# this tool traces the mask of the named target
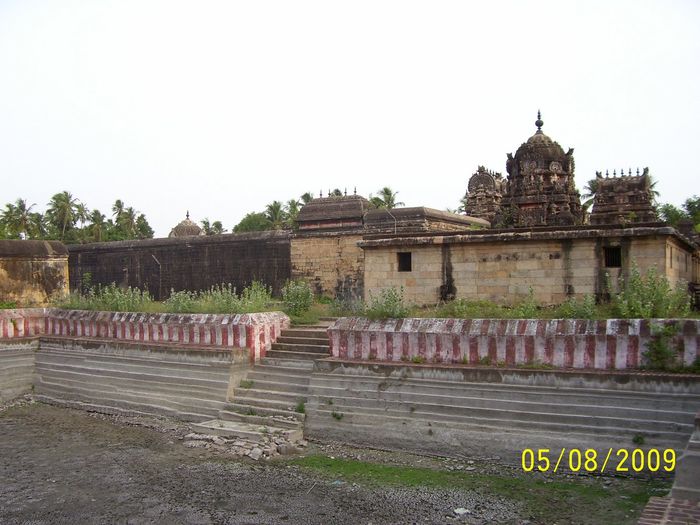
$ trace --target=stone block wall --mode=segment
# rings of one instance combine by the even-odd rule
[[[499,304],[513,304],[525,298],[532,286],[535,300],[542,304],[559,304],[571,296],[581,298],[588,294],[600,296],[608,292],[608,282],[616,292],[619,278],[627,276],[634,263],[642,273],[654,266],[674,284],[680,280],[689,281],[694,279],[692,264],[693,252],[666,232],[660,236],[650,230],[647,234],[631,234],[625,231],[616,232],[609,230],[598,236],[595,231],[565,232],[544,232],[538,235],[513,233],[479,234],[444,237],[418,237],[398,239],[365,240],[361,244],[365,250],[365,296],[391,286],[404,287],[404,297],[408,302],[420,305],[431,304],[450,298],[493,301]],[[605,251],[610,247],[619,250],[621,265],[613,268],[606,263]],[[411,271],[398,271],[399,253],[411,253]]]
[[[67,294],[68,290],[68,253],[62,243],[56,241],[0,240],[0,302],[16,302],[20,307],[45,306],[54,298]]]
[[[272,288],[276,295],[290,276],[290,252],[289,233],[272,231],[254,233],[112,242],[69,246],[70,290],[78,290],[85,280],[95,284],[107,285],[111,283],[148,290],[152,297],[158,300],[166,299],[172,290],[206,290],[213,286],[229,283],[239,291],[255,280],[261,281]]]
[[[34,383],[35,361],[35,355],[38,348],[38,340],[34,339],[30,340],[22,339],[23,340],[6,341],[0,342],[0,403],[30,392]]]
[[[700,344],[700,320],[663,320],[615,319],[600,321],[590,320],[410,319],[372,321],[362,318],[341,318],[329,328],[331,356],[342,359],[376,361],[406,361],[417,360],[428,363],[457,363],[474,365],[486,362],[511,366],[535,364],[549,365],[560,368],[619,370],[640,368],[644,363],[643,355],[651,338],[651,326],[676,324],[680,330],[671,345],[680,349],[680,359],[687,365],[692,364],[698,356]]]
[[[357,243],[363,238],[358,234],[334,234],[310,234],[295,236],[291,241],[291,273],[293,279],[303,279],[310,283],[316,295],[323,295],[334,298],[348,299],[361,298],[363,294],[365,269],[364,264],[364,253]]]

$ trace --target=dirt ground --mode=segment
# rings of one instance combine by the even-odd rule
[[[23,402],[0,411],[0,523],[52,524],[59,523],[275,524],[282,523],[324,524],[443,523],[509,523],[514,524],[545,523],[539,519],[534,520],[517,500],[470,491],[431,487],[373,486],[335,479],[291,463],[286,459],[264,463],[233,458],[215,450],[185,447],[182,438],[189,430],[186,425],[168,420],[130,419],[104,416],[35,403]],[[450,465],[441,459],[328,445],[311,444],[310,453],[387,463],[427,466]]]

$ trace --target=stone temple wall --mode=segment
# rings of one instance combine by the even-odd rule
[[[5,240],[0,240],[0,301],[7,302],[14,302],[23,307],[32,306],[46,306],[51,299],[68,293],[68,253],[64,245],[57,241]]]
[[[71,290],[78,290],[84,282],[105,285],[115,283],[120,286],[130,286],[148,290],[153,298],[160,300],[167,298],[172,290],[205,290],[215,285],[230,284],[240,291],[254,280],[259,280],[272,287],[274,293],[278,293],[291,274],[289,232],[259,232],[248,234],[238,234],[98,243],[68,246]]]

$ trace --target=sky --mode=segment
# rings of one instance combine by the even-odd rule
[[[247,212],[264,210],[267,203],[340,187],[367,196],[388,185],[408,207],[457,208],[471,174],[481,165],[505,174],[506,156],[534,133],[537,110],[542,109],[543,131],[566,149],[573,147],[579,189],[599,171],[649,167],[663,201],[678,204],[700,191],[697,155],[700,137],[700,3],[696,1],[419,1],[150,1],[0,1],[0,206],[22,197],[42,212],[52,195],[66,189],[88,206],[108,215],[116,198],[145,213],[158,238],[167,235],[189,210],[192,220],[220,220],[229,231]]]

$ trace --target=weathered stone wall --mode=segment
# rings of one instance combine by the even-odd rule
[[[147,290],[157,300],[168,298],[171,290],[205,290],[215,285],[230,283],[240,291],[254,280],[259,280],[272,287],[274,293],[278,294],[285,281],[291,277],[289,232],[259,232],[248,234],[239,234],[99,243],[69,246],[70,290],[78,290],[85,279],[93,284],[131,286]]]
[[[640,368],[645,362],[643,355],[651,338],[651,326],[678,325],[679,333],[669,345],[682,349],[678,357],[687,365],[691,365],[699,355],[700,341],[700,320],[679,320],[613,319],[600,321],[592,320],[419,319],[415,318],[379,321],[372,321],[361,318],[341,318],[329,328],[331,355],[336,358],[381,361],[410,361],[415,359],[429,363],[457,363],[475,365],[485,361],[512,366],[519,365],[542,364],[562,368],[618,370]]]
[[[361,298],[363,294],[365,269],[364,264],[364,252],[357,244],[363,237],[359,234],[341,234],[337,233],[329,234],[320,233],[294,236],[291,241],[291,257],[292,277],[308,281],[312,286],[316,294],[336,298],[346,299]]]
[[[0,240],[0,301],[15,302],[20,306],[46,306],[50,300],[68,292],[68,252],[62,243],[55,241]]]
[[[609,448],[673,448],[680,453],[693,430],[693,417],[700,402],[700,379],[695,375],[635,373],[613,371],[547,370],[378,362],[327,359],[316,362],[309,386],[309,396],[306,406],[305,434],[311,438],[447,455],[495,455],[519,465],[523,448],[559,450],[563,448],[597,449],[599,457],[605,458]],[[645,439],[641,446],[632,440],[640,435]]]
[[[365,296],[390,286],[403,287],[406,300],[416,304],[433,304],[445,298],[445,290],[449,289],[451,297],[475,300],[487,299],[502,304],[512,304],[526,297],[531,286],[536,301],[545,304],[559,304],[571,296],[582,297],[587,294],[603,295],[608,291],[608,282],[616,292],[618,277],[626,276],[634,263],[642,273],[654,266],[674,284],[678,279],[693,280],[692,268],[693,250],[670,235],[671,229],[649,228],[647,232],[632,233],[625,230],[606,230],[603,235],[595,231],[544,232],[540,234],[496,233],[461,235],[365,240],[361,244],[365,249]],[[620,268],[607,266],[605,254],[607,248],[619,249],[621,264]],[[398,271],[398,253],[411,252],[411,271]],[[671,252],[674,260],[671,268]]]
[[[38,348],[38,339],[23,339],[14,341],[0,340],[0,403],[30,392],[34,383],[35,361],[35,354]]]

